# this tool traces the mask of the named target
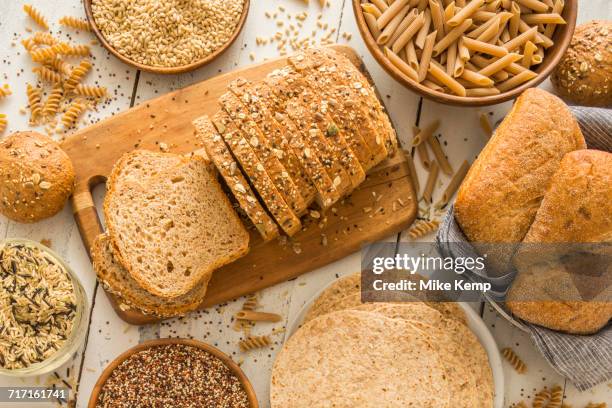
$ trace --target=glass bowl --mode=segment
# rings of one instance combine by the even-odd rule
[[[47,247],[37,242],[26,239],[5,239],[0,242],[0,247],[7,245],[21,244],[39,249],[48,255],[65,269],[72,282],[75,293],[76,301],[76,311],[72,330],[62,347],[47,359],[41,362],[33,364],[25,368],[15,369],[8,369],[0,368],[0,375],[14,377],[31,377],[49,373],[66,363],[84,342],[87,329],[87,324],[89,316],[89,307],[85,291],[78,277],[74,272],[63,260],[59,255]]]

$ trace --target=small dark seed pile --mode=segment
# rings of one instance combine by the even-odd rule
[[[179,344],[169,344],[155,347],[136,353],[120,364],[112,373],[104,385],[95,408],[205,408],[246,408],[250,406],[247,395],[239,380],[221,360],[207,352],[191,346]]]

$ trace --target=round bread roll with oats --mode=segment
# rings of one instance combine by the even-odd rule
[[[612,106],[612,21],[600,21],[594,20],[577,27],[568,50],[551,76],[551,81],[559,94],[567,100],[580,105],[606,107]]]
[[[53,139],[35,132],[16,132],[0,142],[0,213],[12,220],[24,223],[33,223],[52,216],[61,210],[74,189],[75,177],[74,169],[71,161],[67,155]]]

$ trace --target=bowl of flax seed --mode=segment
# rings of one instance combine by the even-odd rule
[[[185,339],[160,339],[146,342],[129,349],[118,357],[105,369],[95,385],[88,404],[88,408],[143,408],[147,407],[174,408],[208,407],[225,408],[259,408],[257,398],[250,382],[238,365],[228,356],[213,346],[195,340]]]

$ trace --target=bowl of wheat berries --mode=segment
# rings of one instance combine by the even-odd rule
[[[98,38],[102,45],[123,62],[141,70],[161,74],[177,74],[191,71],[211,62],[228,49],[237,38],[244,26],[249,10],[250,0],[215,0],[191,2],[187,1],[165,0],[85,0],[84,4],[87,17],[92,30]]]
[[[369,50],[382,67],[400,83],[423,96],[442,103],[466,106],[478,106],[496,104],[518,97],[525,89],[536,86],[544,80],[558,63],[569,45],[575,26],[577,14],[577,0],[353,0],[353,7],[360,32]]]
[[[245,374],[231,358],[214,347],[196,340],[172,338],[148,341],[127,350],[107,366],[95,385],[89,400],[88,408],[184,407],[259,408],[258,402],[252,386]]]

